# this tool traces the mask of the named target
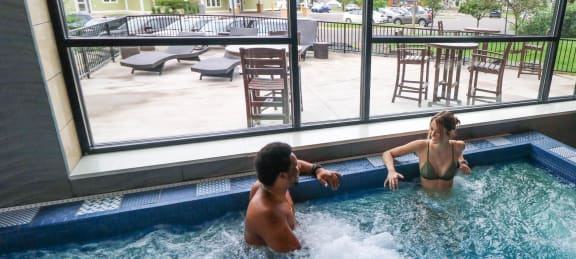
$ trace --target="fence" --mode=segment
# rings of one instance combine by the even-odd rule
[[[171,37],[169,36],[178,36],[181,32],[199,32],[203,35],[225,35],[233,27],[258,27],[259,35],[264,36],[270,31],[287,30],[287,20],[282,18],[247,16],[205,15],[145,15],[141,16],[128,16],[68,32],[70,38],[81,37],[156,36]],[[362,48],[362,26],[358,24],[318,21],[317,41],[330,42],[329,49],[333,51],[348,52],[360,52]],[[108,62],[113,61],[119,51],[115,48],[103,48],[85,47],[74,49],[74,58],[79,75],[89,77],[90,73]],[[474,33],[457,31],[440,31],[428,28],[375,25],[372,27],[374,36],[392,36],[396,30],[404,30],[404,35],[415,36],[458,36],[474,35]],[[560,72],[576,73],[576,63],[571,61],[576,60],[576,39],[561,39],[556,58],[555,71]],[[383,44],[372,44],[372,55],[390,56],[395,54],[397,43]],[[508,61],[509,66],[518,67],[520,58],[521,42],[514,42]],[[488,45],[488,51],[499,51],[505,48],[506,42],[493,42]]]

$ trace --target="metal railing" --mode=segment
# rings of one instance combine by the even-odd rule
[[[119,55],[119,48],[115,47],[81,47],[77,48],[72,48],[70,51],[72,55],[75,65],[77,74],[81,78],[85,77],[90,79],[90,74],[111,61],[114,62],[116,57]]]
[[[287,29],[287,20],[282,18],[251,16],[205,15],[146,15],[144,16],[128,16],[67,32],[70,38],[82,37],[155,36],[161,36],[166,37],[177,36],[184,31],[201,32],[207,35],[224,35],[233,27],[257,27],[260,35],[267,35],[268,31]],[[329,42],[329,50],[343,52],[360,52],[362,48],[362,26],[358,24],[318,21],[317,41]],[[118,55],[118,48],[88,47],[74,49],[74,57],[79,75],[89,77],[90,73],[112,60]],[[373,25],[373,36],[392,36],[397,30],[403,30],[405,36],[473,36],[475,33],[456,31],[444,31],[440,32],[436,29],[415,27],[410,27],[379,25]],[[576,73],[576,65],[573,61],[576,57],[576,39],[561,39],[556,58],[555,71],[561,72]],[[374,43],[372,49],[372,55],[389,56],[396,54],[397,43]],[[508,66],[515,67],[519,65],[522,42],[514,42],[508,61]],[[491,42],[488,46],[489,51],[499,51],[505,48],[506,42]]]

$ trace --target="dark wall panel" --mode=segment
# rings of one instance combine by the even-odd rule
[[[66,198],[72,195],[70,184],[68,180],[63,155],[58,140],[57,131],[48,100],[48,94],[38,59],[24,1],[20,0],[3,0],[0,9],[0,58],[0,105],[0,207],[3,207]]]

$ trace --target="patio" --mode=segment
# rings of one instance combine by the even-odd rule
[[[227,78],[205,77],[199,81],[199,74],[190,71],[190,66],[195,62],[186,62],[179,63],[174,60],[166,63],[162,74],[138,71],[131,75],[130,68],[120,66],[119,62],[109,63],[91,75],[91,79],[81,79],[81,86],[93,138],[95,144],[132,140],[158,138],[172,136],[191,135],[245,129],[246,121],[242,76],[237,71],[232,82]],[[329,52],[329,59],[314,59],[310,53],[305,61],[300,61],[302,82],[303,105],[302,118],[303,123],[357,118],[359,113],[360,85],[360,55],[356,53]],[[420,107],[412,100],[396,99],[395,103],[391,102],[396,74],[396,57],[372,56],[371,100],[370,115],[375,116],[427,110],[438,110],[444,107],[426,105],[432,96]],[[507,102],[536,99],[540,82],[535,75],[523,75],[517,79],[517,70],[507,68],[504,74],[503,93],[502,102]],[[553,79],[550,97],[573,95],[576,79],[574,75],[556,74]],[[465,64],[462,68],[461,82],[458,98],[465,106],[469,75]],[[224,52],[223,47],[213,47],[200,58],[222,57]],[[495,85],[496,76],[482,75],[478,81],[478,85]],[[432,93],[434,78],[434,62],[430,66],[430,79],[429,92]],[[281,121],[263,122],[262,125],[280,125]],[[417,74],[417,68],[409,66],[408,74]]]

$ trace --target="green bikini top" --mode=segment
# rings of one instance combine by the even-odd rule
[[[454,160],[454,148],[452,144],[450,144],[452,149],[452,161],[453,161],[450,166],[442,176],[440,176],[437,174],[432,166],[429,161],[429,156],[430,142],[428,142],[427,160],[426,161],[420,169],[420,175],[424,178],[430,180],[434,180],[438,179],[445,180],[452,180],[455,176],[457,172],[458,167],[458,163]]]

